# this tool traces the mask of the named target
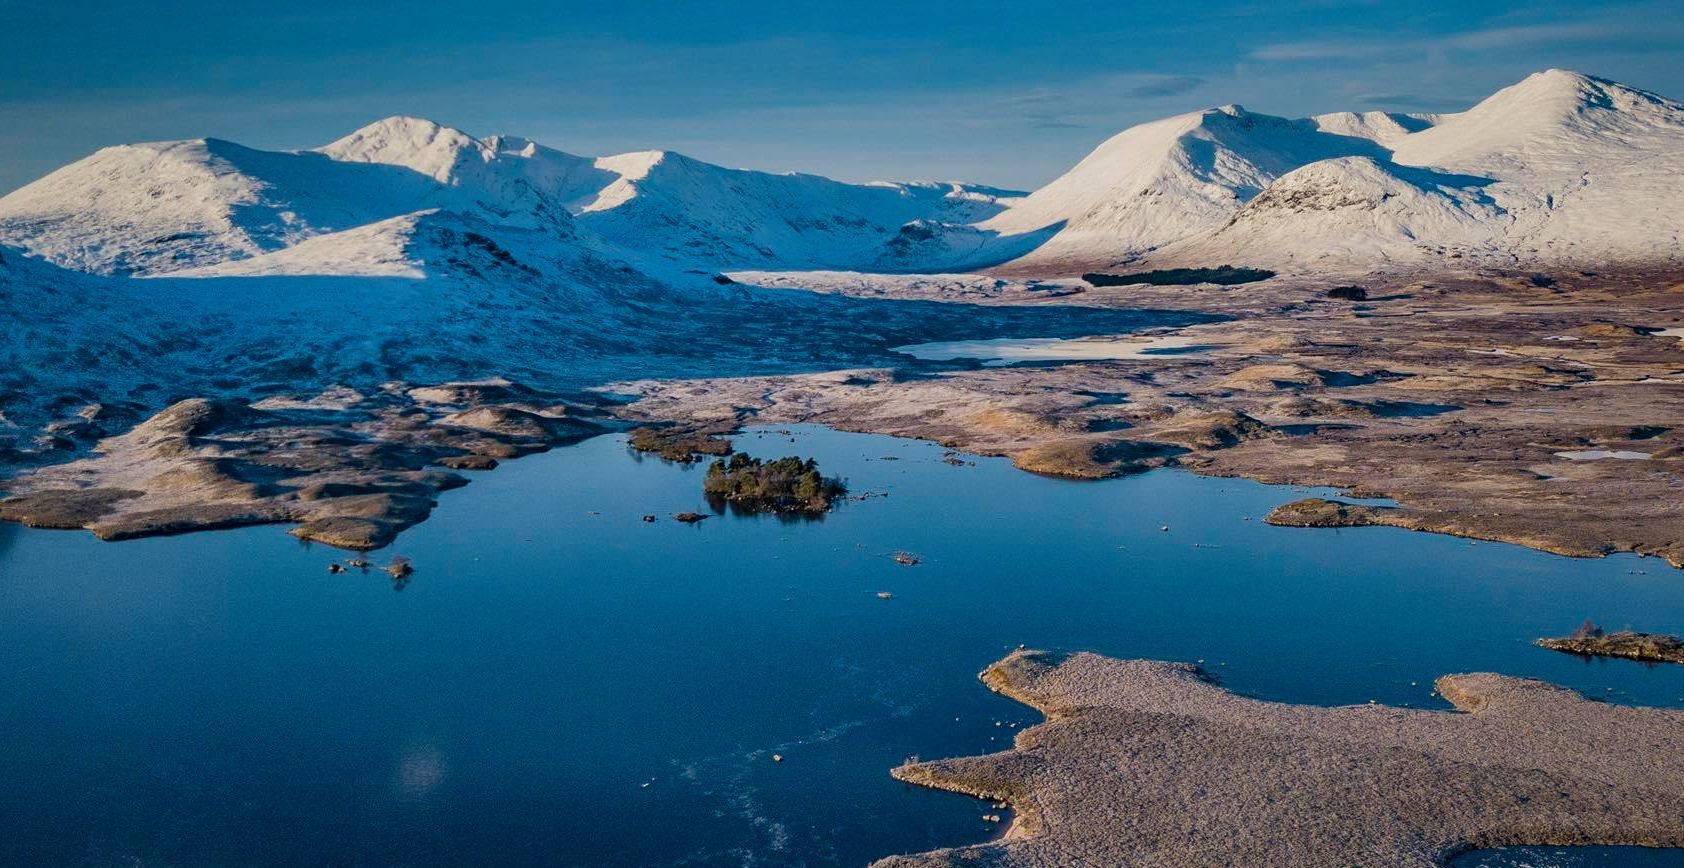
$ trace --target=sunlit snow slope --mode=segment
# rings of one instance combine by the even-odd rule
[[[1231,261],[1287,265],[1421,263],[1450,259],[1524,264],[1677,262],[1684,221],[1684,105],[1618,83],[1552,69],[1498,92],[1464,113],[1437,116],[1341,113],[1294,121],[1227,106],[1134,127],[1105,142],[1070,172],[979,226],[1007,236],[1051,228],[1054,235],[1019,262],[1020,266],[1100,266],[1140,260],[1177,263]]]
[[[1684,105],[1609,81],[1553,69],[1533,75],[1457,115],[1339,113],[1304,119],[1280,118],[1229,105],[1142,124],[1115,135],[1059,179],[1030,194],[948,183],[845,183],[817,176],[728,169],[665,150],[583,158],[508,135],[480,138],[418,118],[390,117],[314,151],[270,152],[213,139],[120,146],[102,150],[0,199],[0,240],[68,269],[112,275],[214,274],[385,275],[425,272],[389,243],[426,213],[518,233],[551,258],[590,257],[680,284],[728,269],[958,270],[1008,263],[1022,271],[1065,271],[1132,263],[1248,263],[1313,269],[1325,265],[1428,267],[1437,262],[1519,265],[1677,262],[1684,223]]]

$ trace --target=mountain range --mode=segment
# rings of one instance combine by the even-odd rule
[[[732,287],[728,271],[797,272],[813,270],[924,273],[995,268],[1042,276],[1121,267],[1244,264],[1300,273],[1357,269],[1654,267],[1679,264],[1684,217],[1684,105],[1615,82],[1557,70],[1535,74],[1456,115],[1339,114],[1292,120],[1225,105],[1130,128],[1105,142],[1066,174],[1030,194],[960,183],[846,183],[817,176],[728,169],[664,150],[590,159],[506,135],[480,138],[418,118],[387,118],[313,151],[264,151],[213,138],[107,147],[0,199],[0,428],[45,424],[70,406],[119,399],[154,406],[190,391],[491,375],[602,383],[633,368],[681,375],[687,358],[712,357],[715,370],[843,362],[841,332],[902,341],[984,315],[955,305],[854,308],[842,299]]]
[[[477,137],[428,121],[400,116],[379,121],[316,150],[267,152],[212,138],[106,148],[0,199],[0,242],[72,270],[108,275],[419,275],[425,266],[403,250],[407,230],[430,212],[538,238],[558,249],[619,262],[660,279],[738,269],[934,271],[1000,266],[1053,273],[1140,263],[1240,262],[1304,270],[1331,265],[1429,267],[1448,259],[1499,267],[1676,263],[1684,221],[1684,104],[1578,72],[1539,72],[1457,114],[1339,113],[1292,120],[1225,105],[1132,127],[1106,141],[1064,175],[1030,194],[958,183],[846,183],[812,175],[727,169],[665,150],[586,158],[511,136]]]

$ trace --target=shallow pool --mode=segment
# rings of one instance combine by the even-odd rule
[[[976,360],[987,366],[1002,366],[1025,362],[1064,362],[1156,358],[1201,354],[1212,347],[1189,333],[1157,336],[1095,336],[1076,338],[1034,338],[970,340],[935,342],[895,347],[893,351],[928,361]]]

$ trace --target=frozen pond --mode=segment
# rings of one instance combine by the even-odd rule
[[[978,360],[986,366],[1000,366],[1026,362],[1063,362],[1134,359],[1197,354],[1212,346],[1193,335],[1177,334],[1161,336],[1096,336],[1066,339],[1054,338],[1011,338],[936,342],[895,347],[894,351],[926,360],[947,361],[962,359]]]

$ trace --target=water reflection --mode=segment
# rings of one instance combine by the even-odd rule
[[[1684,868],[1684,850],[1635,847],[1513,847],[1478,851],[1458,857],[1450,862],[1450,868]]]

